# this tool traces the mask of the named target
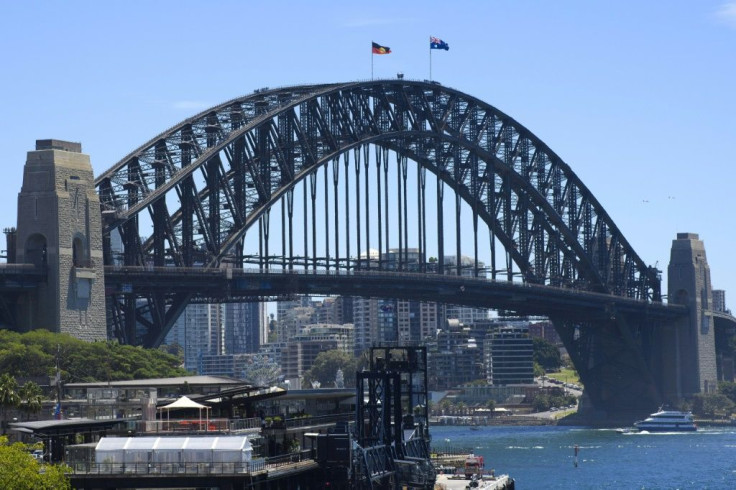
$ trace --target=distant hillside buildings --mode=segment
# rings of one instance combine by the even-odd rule
[[[280,376],[297,384],[320,352],[337,349],[359,356],[373,345],[391,343],[428,345],[430,389],[447,389],[471,382],[485,382],[496,385],[533,383],[532,336],[538,336],[558,344],[559,339],[551,323],[546,321],[530,322],[525,319],[491,319],[486,309],[387,298],[335,297],[318,299],[302,297],[276,303],[276,316],[269,318],[265,304],[253,303],[213,305],[195,304],[188,306],[166,338],[166,344],[179,344],[183,350],[185,367],[198,374],[243,377],[252,366],[256,354],[263,356],[280,367]],[[472,258],[462,257],[459,268],[454,257],[444,257],[444,264],[448,273],[474,275]],[[404,269],[418,268],[420,259],[417,250],[410,250],[400,258]],[[389,268],[398,267],[398,253],[392,249],[385,258]],[[373,253],[371,261],[378,260]]]

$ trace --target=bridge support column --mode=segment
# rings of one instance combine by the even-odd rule
[[[662,384],[662,395],[666,401],[677,402],[688,396],[699,393],[714,393],[717,388],[717,375],[714,328],[712,314],[712,290],[709,267],[706,258],[704,244],[695,233],[678,233],[676,238],[672,243],[670,262],[668,268],[668,302],[689,306],[690,315],[675,322],[670,328],[663,330],[659,344],[661,350]]]
[[[28,152],[24,172],[23,185],[18,197],[17,241],[15,262],[34,264],[47,270],[47,281],[38,288],[37,294],[17,306],[18,328],[23,331],[36,328],[44,328],[54,332],[67,333],[83,340],[107,340],[100,202],[94,187],[94,178],[89,156],[81,153],[81,144],[55,140],[36,140],[36,150]]]

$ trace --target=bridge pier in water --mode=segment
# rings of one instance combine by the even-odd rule
[[[680,318],[664,329],[657,345],[661,362],[661,388],[663,401],[674,404],[686,397],[699,393],[715,393],[718,380],[714,321],[712,316],[713,296],[709,266],[707,262],[704,244],[696,233],[678,233],[672,244],[670,262],[668,268],[668,302],[689,307],[689,315]]]
[[[662,404],[676,406],[688,397],[701,393],[716,393],[718,379],[715,326],[712,309],[712,288],[704,244],[695,233],[678,233],[672,244],[670,262],[668,268],[668,304],[686,306],[688,314],[659,318],[652,315],[630,315],[613,308],[598,317],[579,321],[562,318],[552,318],[584,383],[591,406],[581,406],[580,417],[586,423],[607,425],[631,422],[655,410]]]

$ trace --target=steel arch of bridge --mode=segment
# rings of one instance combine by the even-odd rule
[[[186,120],[150,140],[95,179],[103,212],[104,236],[119,230],[124,246],[123,265],[134,266],[218,267],[227,255],[243,261],[243,237],[279,199],[287,202],[289,213],[293,213],[293,189],[306,178],[314,194],[316,171],[353,149],[357,161],[362,148],[368,169],[368,144],[377,147],[378,166],[390,150],[419,164],[422,173],[428,170],[471,206],[475,228],[481,219],[504,248],[508,263],[505,270],[491,264],[492,279],[521,277],[524,282],[608,294],[647,301],[661,301],[658,271],[644,264],[594,196],[567,165],[538,138],[512,118],[476,98],[435,83],[400,80],[377,81],[264,89],[219,105]],[[112,330],[123,342],[136,343],[136,324],[155,330],[161,340],[193,295],[151,295],[143,299],[121,293],[112,296]],[[345,260],[335,258],[332,268],[361,268],[360,259],[351,261],[349,248]],[[143,238],[138,224],[145,213],[152,223],[152,235]],[[305,255],[301,267],[318,267],[316,260],[309,261]],[[113,261],[108,239],[105,256],[108,266]],[[441,248],[437,271],[445,271]],[[286,266],[291,269],[296,264],[292,256]],[[175,194],[178,208],[170,209]],[[320,266],[331,267],[329,257]]]

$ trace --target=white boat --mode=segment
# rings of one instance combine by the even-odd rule
[[[652,414],[644,420],[633,423],[639,431],[658,432],[673,432],[696,431],[697,427],[694,422],[692,413],[673,410],[665,410],[661,409],[657,412]]]

